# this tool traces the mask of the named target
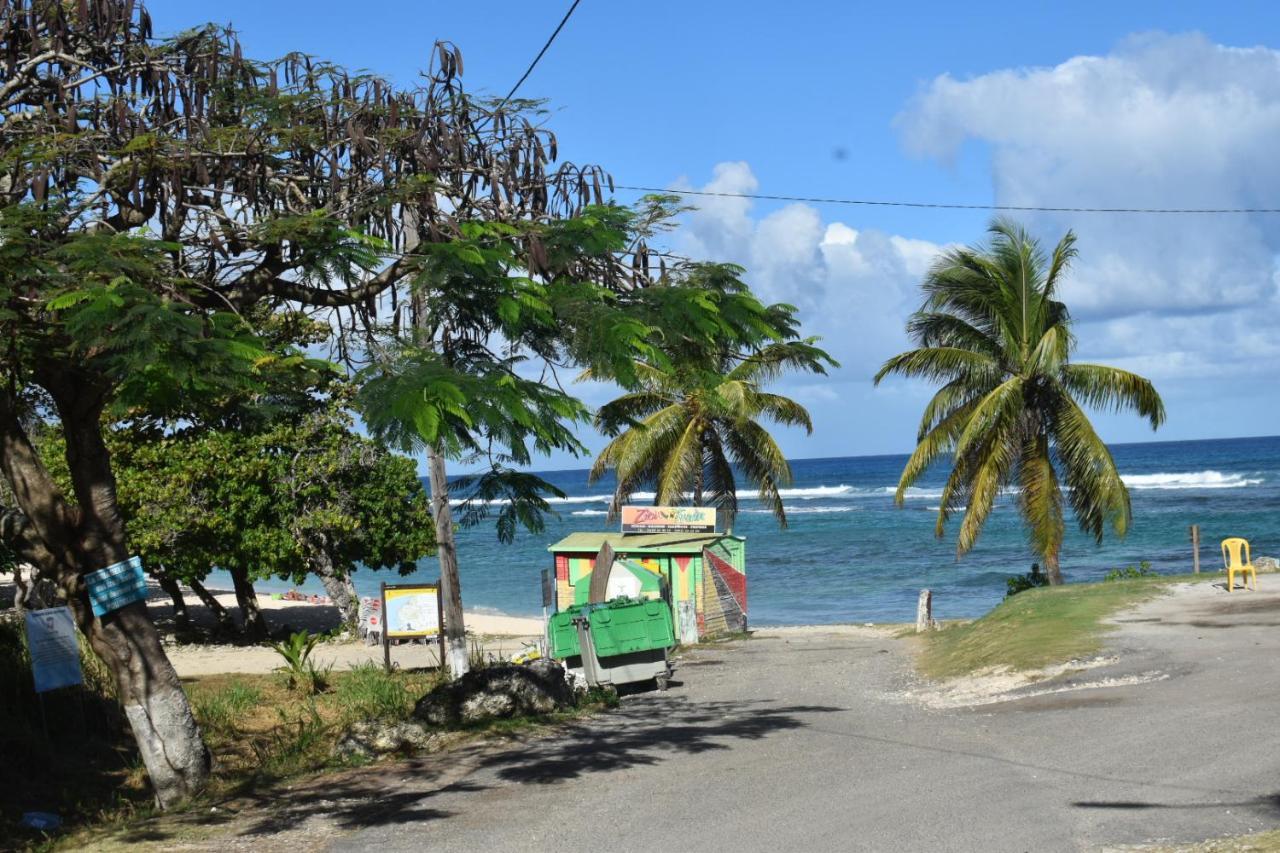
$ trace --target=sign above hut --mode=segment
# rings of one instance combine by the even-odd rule
[[[714,533],[716,526],[716,509],[712,507],[689,507],[633,506],[623,506],[621,515],[622,533],[626,534],[643,533]]]

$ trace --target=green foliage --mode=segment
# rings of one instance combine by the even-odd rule
[[[151,429],[121,428],[106,435],[116,469],[117,495],[133,548],[148,568],[182,580],[202,580],[213,567],[243,571],[251,580],[275,576],[299,584],[319,565],[331,565],[339,576],[349,574],[359,564],[371,569],[394,568],[405,573],[434,548],[434,530],[427,500],[413,460],[387,452],[379,443],[355,433],[350,415],[333,404],[299,413],[300,403],[282,396],[269,409],[219,408],[215,418],[229,426],[210,428],[198,424],[167,434]],[[61,437],[47,430],[37,443],[55,478],[70,487]]]
[[[414,698],[409,692],[404,681],[373,662],[366,662],[353,666],[345,676],[335,680],[335,699],[343,709],[348,719],[355,720],[375,719],[380,720],[402,720],[407,718],[413,706]]]
[[[1041,569],[1039,563],[1033,563],[1030,571],[1026,574],[1010,576],[1006,581],[1007,589],[1005,599],[1026,590],[1049,585],[1049,578]]]
[[[1158,576],[1159,572],[1153,569],[1150,562],[1144,560],[1139,563],[1137,567],[1130,565],[1123,568],[1112,569],[1102,578],[1106,582],[1110,582]]]
[[[920,347],[889,359],[875,377],[876,384],[893,374],[943,383],[922,414],[917,445],[900,478],[896,499],[901,506],[907,489],[936,462],[950,454],[952,469],[943,491],[935,533],[941,537],[951,514],[964,512],[956,548],[960,556],[973,548],[999,494],[1017,485],[1020,505],[1035,552],[1043,556],[1053,582],[1063,535],[1063,484],[1080,528],[1100,541],[1106,526],[1124,536],[1131,518],[1129,497],[1110,452],[1090,423],[1081,406],[1138,412],[1156,429],[1164,420],[1164,406],[1149,380],[1116,368],[1069,362],[1075,343],[1067,307],[1057,299],[1058,290],[1076,252],[1074,235],[1070,231],[1048,255],[1024,229],[1003,219],[990,225],[991,242],[983,247],[944,251],[924,279],[925,304],[909,320],[908,333]]]
[[[279,654],[284,661],[284,665],[278,669],[286,675],[288,686],[292,689],[297,689],[307,694],[323,693],[328,687],[331,667],[318,667],[310,658],[315,647],[322,639],[321,635],[312,634],[304,630],[290,634],[288,638],[279,642],[269,642],[267,645]]]
[[[193,709],[199,723],[203,728],[229,734],[235,731],[236,721],[261,701],[262,696],[261,691],[250,685],[236,682],[215,693],[203,693],[193,701]]]
[[[690,495],[695,506],[708,502],[733,515],[737,511],[736,472],[740,472],[759,488],[759,496],[785,527],[786,518],[779,490],[791,482],[790,465],[761,420],[813,430],[807,411],[794,400],[764,391],[762,385],[790,371],[825,374],[825,366],[836,363],[810,339],[798,339],[792,306],[762,306],[751,297],[737,277],[739,269],[723,265],[701,268],[689,284],[725,322],[718,325],[704,315],[702,328],[679,323],[674,317],[655,358],[634,360],[627,375],[587,371],[583,378],[612,378],[624,383],[627,393],[602,407],[595,417],[597,428],[615,438],[601,451],[591,472],[592,482],[612,467],[619,483],[611,506],[614,513],[637,488],[653,487],[657,504],[683,503]]]
[[[276,708],[280,723],[271,731],[267,742],[254,744],[260,760],[261,772],[269,777],[283,778],[321,766],[327,762],[332,740],[331,733],[333,727],[323,719],[314,701],[310,700],[306,706],[292,713],[284,707]]]

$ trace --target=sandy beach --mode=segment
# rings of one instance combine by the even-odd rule
[[[180,676],[188,677],[227,673],[267,673],[280,666],[280,656],[267,646],[205,643],[178,644],[173,636],[173,606],[169,597],[157,588],[148,602],[151,615],[170,643],[167,652]],[[503,660],[519,652],[527,642],[535,642],[542,632],[541,619],[468,611],[465,616],[468,639],[480,653]],[[261,592],[256,598],[272,633],[284,628],[318,633],[333,630],[340,622],[338,609],[331,604],[285,600]],[[382,662],[382,646],[365,644],[362,639],[322,643],[312,654],[318,664],[341,670],[367,661]],[[392,646],[392,663],[404,668],[433,667],[438,666],[437,645],[433,643],[406,642]],[[190,617],[197,625],[209,628],[215,623],[209,611],[192,593],[184,589]],[[211,591],[238,623],[241,614],[234,594],[226,591]]]
[[[280,665],[280,656],[268,647],[261,645],[210,642],[180,643],[175,636],[172,600],[153,582],[148,603],[149,610],[166,643],[166,650],[180,676],[188,677],[227,673],[268,673]],[[520,652],[527,642],[536,642],[543,632],[541,619],[484,612],[467,611],[465,617],[468,640],[479,653],[501,659]],[[273,598],[270,594],[260,593],[256,598],[269,628],[274,633],[283,628],[321,633],[332,630],[340,625],[339,610],[331,604]],[[332,665],[339,670],[367,661],[382,662],[382,647],[356,640],[326,642],[317,647],[312,656],[322,665]],[[436,644],[405,642],[392,647],[392,663],[404,668],[431,667],[438,665]],[[213,629],[215,622],[207,607],[185,586],[183,590],[190,619],[199,627]],[[238,624],[240,620],[240,610],[233,592],[210,590]],[[0,601],[11,601],[14,585],[0,583]]]

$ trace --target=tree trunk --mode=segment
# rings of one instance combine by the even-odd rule
[[[1059,562],[1059,553],[1056,549],[1051,553],[1044,554],[1045,570],[1050,586],[1062,585],[1064,582],[1060,569]]]
[[[90,644],[115,675],[119,700],[129,722],[160,806],[165,809],[195,794],[206,784],[211,768],[211,759],[176,672],[161,646],[160,639],[143,602],[137,602],[98,619],[89,612],[87,594],[83,593],[74,600],[82,629],[87,625]]]
[[[84,575],[128,558],[126,536],[115,493],[115,481],[102,435],[103,386],[93,378],[61,373],[40,381],[53,397],[66,441],[66,457],[78,506],[72,507],[53,481],[18,419],[16,402],[10,394],[0,394],[0,467],[21,509],[23,529],[17,532],[27,559],[39,566],[44,575],[56,579],[91,647],[113,673],[119,701],[130,724],[160,807],[169,807],[198,792],[208,781],[212,762],[179,679],[163,649],[144,602],[137,602],[99,618],[90,609]]]
[[[328,596],[332,600],[339,611],[344,625],[354,630],[359,626],[359,600],[348,572],[339,572],[328,548],[328,540],[326,536],[319,534],[312,537],[308,549],[310,556],[310,569],[320,580]]]
[[[469,656],[466,646],[464,617],[461,599],[454,527],[448,493],[445,461],[437,446],[431,445],[428,450],[429,476],[433,514],[435,519],[438,557],[440,566],[440,592],[442,599],[448,668],[452,678],[458,678],[469,672]]]
[[[216,625],[215,629],[216,633],[231,634],[235,629],[234,623],[229,613],[219,600],[207,590],[199,580],[189,580],[188,585],[215,618]]]
[[[191,627],[187,606],[179,585],[172,577],[160,571],[156,576],[158,582],[163,591],[169,595],[173,603],[175,626],[178,631],[189,631]]]
[[[234,590],[241,612],[243,634],[251,640],[265,640],[269,635],[268,627],[257,600],[257,594],[244,569],[233,569],[229,572],[232,578]]]

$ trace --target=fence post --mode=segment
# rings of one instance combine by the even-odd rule
[[[1193,569],[1195,574],[1200,574],[1200,531],[1198,523],[1190,526],[1190,533],[1193,551]]]

